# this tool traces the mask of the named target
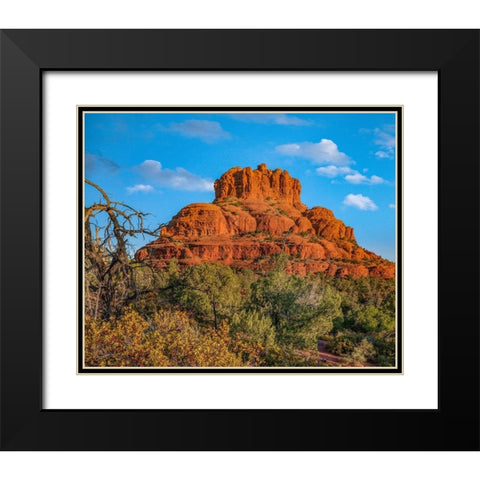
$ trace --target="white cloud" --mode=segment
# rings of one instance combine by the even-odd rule
[[[139,184],[126,188],[128,194],[138,193],[136,192],[148,193],[154,191],[154,188],[150,185]]]
[[[330,165],[325,167],[318,167],[316,170],[317,174],[330,178],[334,178],[340,176],[344,176],[345,180],[350,183],[355,184],[359,184],[376,185],[386,183],[384,179],[378,176],[374,175],[370,177],[360,174],[358,171],[354,170],[349,167],[339,167],[334,165]]]
[[[198,138],[207,143],[213,143],[220,140],[230,139],[231,137],[230,133],[224,130],[218,122],[203,120],[196,120],[192,119],[181,123],[173,123],[165,130],[167,130],[179,133],[183,136],[191,138]]]
[[[386,182],[383,178],[376,175],[372,175],[369,180],[370,184],[374,185],[375,184],[381,184]]]
[[[395,133],[395,124],[387,124],[381,128],[369,129],[361,128],[358,132],[365,134],[369,134],[373,135],[373,143],[380,148],[375,152],[375,156],[380,159],[392,158],[393,156],[396,144]]]
[[[355,195],[353,194],[349,194],[344,198],[343,204],[347,206],[351,206],[359,209],[367,211],[368,210],[373,211],[378,209],[377,205],[368,197],[364,196],[360,194]]]
[[[376,185],[380,184],[385,183],[385,180],[379,176],[373,175],[369,178],[367,176],[363,175],[358,172],[355,172],[352,174],[344,176],[346,181],[352,184],[359,184]]]
[[[333,178],[342,175],[346,175],[355,172],[354,170],[353,170],[349,167],[340,167],[333,165],[328,165],[330,166],[322,167],[317,167],[316,171],[319,175],[324,176],[331,178]]]
[[[395,209],[396,207],[396,205],[394,204],[389,204],[389,208]]]
[[[196,175],[181,167],[177,167],[175,170],[162,168],[162,166],[160,162],[153,160],[146,160],[135,169],[145,178],[161,186],[180,190],[195,191],[213,191],[213,180]]]
[[[303,126],[311,125],[311,122],[300,118],[296,116],[284,114],[271,114],[260,113],[256,114],[235,114],[230,116],[236,120],[248,123],[273,124],[280,125]]]
[[[305,142],[280,145],[276,147],[276,151],[284,155],[300,157],[309,159],[318,164],[323,164],[328,163],[336,165],[347,165],[353,163],[351,159],[344,153],[339,151],[337,145],[332,140],[326,139],[322,139],[319,143]]]
[[[373,130],[375,135],[374,142],[375,144],[385,148],[392,151],[395,146],[395,136],[388,132],[387,128],[381,129],[377,128]]]
[[[356,172],[353,174],[345,176],[345,180],[350,183],[355,184],[359,184],[364,183],[369,180],[368,179],[367,177],[357,172]]]

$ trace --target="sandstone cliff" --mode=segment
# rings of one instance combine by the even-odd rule
[[[291,177],[287,171],[267,169],[266,164],[260,164],[256,169],[235,167],[227,171],[214,184],[216,197],[213,203],[194,203],[182,208],[162,230],[159,238],[137,251],[135,259],[145,261],[156,268],[165,268],[171,259],[176,258],[181,266],[193,265],[204,262],[220,262],[227,265],[250,268],[256,270],[267,270],[272,267],[272,256],[284,252],[290,257],[287,267],[288,272],[304,276],[309,273],[324,272],[329,275],[358,277],[373,276],[393,279],[396,265],[360,247],[355,240],[353,229],[336,218],[331,210],[321,207],[307,208],[300,200],[301,186],[299,181]]]

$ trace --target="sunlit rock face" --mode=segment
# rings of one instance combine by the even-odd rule
[[[301,185],[298,179],[292,178],[286,170],[270,170],[262,163],[257,169],[234,167],[224,173],[215,183],[215,200],[211,203],[193,203],[182,208],[161,231],[160,237],[137,251],[135,259],[146,262],[155,268],[165,268],[173,258],[177,259],[180,267],[207,262],[215,262],[238,267],[246,267],[256,270],[267,270],[273,267],[272,256],[284,252],[289,256],[286,272],[303,276],[323,272],[328,275],[337,276],[394,278],[396,265],[360,247],[356,242],[353,229],[335,217],[332,211],[320,206],[309,209],[300,201]]]

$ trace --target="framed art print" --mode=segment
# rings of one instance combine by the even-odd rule
[[[1,382],[2,448],[12,450],[358,450],[355,431],[370,432],[360,448],[370,450],[474,450],[479,448],[478,207],[479,31],[260,31],[151,31],[11,31],[1,35],[2,253]],[[319,424],[329,435],[312,443],[306,433]]]

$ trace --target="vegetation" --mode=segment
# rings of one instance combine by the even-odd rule
[[[167,269],[156,271],[132,258],[128,251],[128,238],[132,235],[157,234],[143,227],[144,214],[128,206],[111,201],[99,187],[88,182],[102,194],[102,201],[85,210],[85,366],[229,367],[264,366],[323,366],[325,361],[319,354],[319,341],[334,357],[338,366],[364,365],[391,366],[395,365],[395,282],[374,277],[357,279],[328,277],[322,274],[311,275],[305,278],[284,273],[288,257],[283,253],[273,259],[273,268],[263,273],[216,264],[206,263],[180,269],[176,260],[171,260]],[[108,216],[101,229],[93,220],[101,214]]]

